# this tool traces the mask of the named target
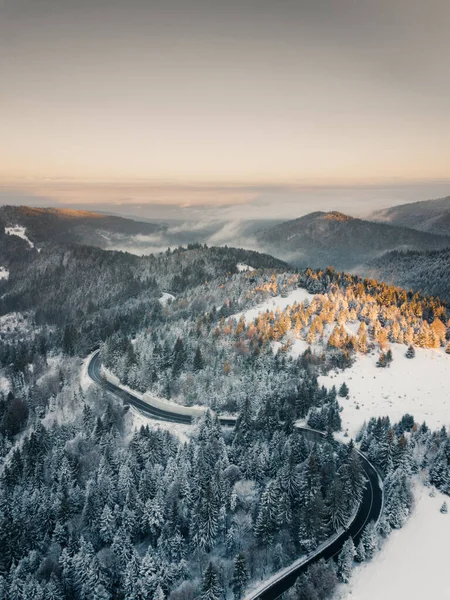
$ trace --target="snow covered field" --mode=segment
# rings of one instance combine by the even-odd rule
[[[379,352],[367,355],[356,354],[354,366],[343,371],[338,371],[319,377],[319,382],[329,388],[335,385],[338,389],[345,380],[350,389],[350,399],[338,399],[343,408],[341,415],[344,432],[347,428],[350,436],[354,437],[364,422],[374,416],[389,415],[392,421],[397,421],[407,412],[413,415],[418,422],[426,421],[432,429],[437,429],[444,425],[450,426],[450,388],[448,384],[448,376],[450,372],[450,355],[445,353],[444,349],[426,349],[416,348],[416,357],[408,360],[405,356],[407,346],[399,344],[391,344],[393,362],[389,368],[376,368]],[[244,314],[246,323],[251,323],[259,314],[269,310],[282,310],[296,302],[310,301],[315,297],[304,289],[298,288],[285,297],[279,296],[273,297],[261,304],[235,316],[237,318]],[[309,344],[305,340],[295,339],[289,353],[294,356],[298,356],[308,348]],[[359,323],[346,325],[348,329],[355,335]],[[313,351],[322,352],[324,347],[319,343],[313,346]],[[332,326],[327,325],[326,335],[331,332]],[[275,349],[282,344],[274,343]]]
[[[450,539],[450,514],[440,514],[440,508],[444,500],[450,499],[437,491],[434,498],[429,497],[430,489],[417,482],[415,489],[416,506],[410,518],[402,529],[392,532],[381,551],[376,554],[373,560],[356,568],[349,584],[341,587],[339,598],[345,600],[406,600],[445,600],[450,598],[450,589],[448,543]]]
[[[284,297],[281,295],[269,298],[267,301],[241,313],[234,315],[234,318],[239,319],[242,314],[245,316],[245,321],[250,324],[259,314],[268,311],[274,311],[278,308],[283,311],[286,307],[295,303],[300,303],[306,300],[311,301],[315,296],[302,288],[297,288]]]
[[[31,248],[34,248],[34,244],[27,236],[25,227],[20,226],[16,225],[17,226],[9,227],[5,227],[5,233],[9,235],[14,235],[19,237],[27,241]]]
[[[389,415],[392,421],[398,421],[404,413],[408,412],[414,416],[416,421],[421,422],[425,420],[432,429],[437,429],[444,425],[450,425],[450,388],[448,382],[450,370],[450,355],[446,354],[443,349],[424,349],[416,348],[416,358],[410,359],[405,358],[406,346],[392,343],[393,362],[389,368],[376,368],[378,353],[370,355],[357,355],[354,365],[348,369],[320,377],[319,382],[327,387],[334,385],[338,388],[345,381],[350,390],[350,399],[339,399],[344,410],[341,414],[343,429],[348,429],[349,435],[353,438],[365,420],[373,416]]]

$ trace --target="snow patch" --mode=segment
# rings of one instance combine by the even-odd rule
[[[381,551],[376,554],[373,560],[356,568],[350,584],[342,587],[340,598],[344,600],[397,600],[405,598],[409,600],[418,600],[423,598],[436,599],[450,598],[450,581],[448,575],[448,542],[450,538],[450,514],[440,514],[440,508],[447,497],[436,490],[434,499],[429,496],[430,489],[417,482],[414,490],[416,505],[411,516],[403,528],[392,532]]]
[[[343,430],[348,429],[349,436],[354,437],[364,422],[373,417],[388,415],[393,422],[397,422],[407,412],[413,415],[416,421],[420,423],[425,420],[431,429],[439,429],[450,424],[450,400],[448,382],[448,375],[450,371],[450,356],[442,349],[424,349],[416,348],[415,358],[409,359],[405,357],[406,345],[391,344],[393,362],[389,368],[376,368],[378,353],[366,355],[357,354],[353,366],[343,371],[335,372],[319,377],[319,383],[330,389],[334,384],[338,390],[344,381],[348,386],[350,391],[349,399],[338,398],[343,409],[341,416]]]
[[[0,394],[5,395],[7,395],[10,390],[11,392],[11,386],[10,382],[8,378],[4,376],[0,376]]]
[[[161,297],[159,298],[159,302],[164,306],[170,301],[171,301],[175,300],[175,296],[167,292],[163,292]]]
[[[236,267],[237,265],[238,272],[244,272],[253,271],[256,270],[252,267],[246,264],[242,263],[237,263]]]
[[[9,278],[9,271],[6,267],[0,266],[0,280],[8,280]]]
[[[252,323],[258,315],[267,311],[275,311],[278,309],[283,310],[287,307],[296,303],[301,303],[307,300],[311,302],[315,295],[309,293],[305,288],[297,288],[285,296],[280,295],[269,298],[268,300],[254,307],[232,316],[238,320],[241,316],[244,316],[246,323]]]
[[[34,249],[34,243],[27,237],[26,232],[26,228],[18,225],[16,225],[12,227],[5,227],[5,233],[9,235],[14,235],[23,239],[28,242],[29,246]]]

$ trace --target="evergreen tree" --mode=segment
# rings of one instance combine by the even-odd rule
[[[364,546],[365,554],[367,559],[371,559],[373,556],[378,546],[377,534],[374,523],[370,522],[365,528],[362,534],[361,538],[361,542]]]
[[[339,389],[339,396],[344,398],[348,398],[349,394],[349,389],[345,382],[343,382]]]
[[[173,351],[172,364],[172,372],[175,377],[182,371],[186,359],[184,345],[182,339],[178,337],[175,344]]]
[[[415,357],[415,350],[414,346],[410,345],[409,344],[407,351],[405,355],[408,359],[411,359]]]
[[[210,562],[203,576],[201,589],[200,600],[221,600],[223,592],[218,573],[212,562]]]
[[[236,557],[234,563],[234,567],[232,581],[232,588],[235,600],[240,600],[242,597],[249,577],[247,569],[245,556],[243,553],[239,553]]]
[[[350,579],[353,568],[353,564],[356,553],[354,544],[351,537],[346,540],[340,553],[338,559],[338,576],[342,582],[347,583]]]
[[[366,554],[363,542],[361,540],[358,545],[356,549],[355,558],[356,561],[360,563],[364,562],[366,559]]]
[[[193,368],[194,372],[198,372],[203,369],[204,364],[202,354],[199,346],[197,346],[194,358],[193,364]]]

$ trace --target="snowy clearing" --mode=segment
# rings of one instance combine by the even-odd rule
[[[159,301],[163,306],[166,305],[169,301],[173,301],[175,298],[175,296],[169,293],[165,292],[163,292],[161,298],[160,296]]]
[[[6,267],[0,266],[0,280],[8,280],[9,278],[9,271]]]
[[[246,264],[242,263],[237,263],[236,268],[237,266],[238,271],[241,272],[253,271],[256,270],[252,267]]]
[[[274,311],[278,309],[283,310],[288,306],[298,303],[298,304],[307,300],[310,302],[314,297],[314,295],[309,293],[305,288],[297,288],[285,296],[278,295],[270,298],[261,304],[242,312],[232,316],[238,320],[242,314],[244,316],[246,323],[252,323],[258,315],[267,311]]]
[[[34,244],[27,236],[25,227],[24,227],[16,225],[12,227],[5,227],[5,233],[9,235],[14,235],[23,239],[28,242],[31,248],[34,248]]]
[[[345,380],[350,390],[350,399],[338,399],[344,410],[341,414],[343,430],[348,430],[350,437],[355,437],[364,422],[373,417],[388,415],[393,422],[397,421],[407,412],[413,415],[418,423],[425,420],[432,429],[438,429],[443,425],[450,426],[450,395],[448,385],[448,374],[450,370],[450,355],[445,353],[444,348],[434,349],[416,348],[416,357],[408,360],[405,356],[407,346],[400,344],[391,344],[393,362],[389,368],[376,368],[379,352],[366,355],[356,354],[354,366],[342,371],[335,371],[319,378],[319,382],[329,388],[335,385],[338,389]],[[284,310],[289,305],[313,300],[314,296],[301,287],[284,296],[273,297],[261,304],[234,316],[238,320],[242,314],[247,323],[251,323],[260,314],[266,311]],[[303,353],[309,345],[306,341],[292,337],[291,355],[296,357]],[[326,349],[326,341],[333,325],[325,325],[324,340],[312,346],[313,351],[322,352]],[[347,323],[346,328],[355,335],[359,323]],[[278,342],[274,342],[275,351],[282,345]]]
[[[344,600],[397,600],[405,598],[412,600],[427,598],[433,600],[450,598],[450,580],[448,576],[448,541],[450,537],[450,514],[441,514],[440,509],[445,499],[448,504],[448,497],[436,491],[434,499],[429,496],[430,488],[424,487],[421,483],[417,483],[415,490],[416,505],[410,518],[402,529],[393,531],[381,550],[377,553],[372,561],[357,567],[349,585],[342,586],[340,598]]]
[[[450,398],[448,382],[448,375],[450,371],[450,356],[442,349],[426,349],[416,348],[416,358],[410,359],[405,358],[406,346],[398,344],[392,344],[393,363],[389,368],[376,368],[378,353],[366,355],[357,355],[354,365],[348,369],[320,377],[319,382],[329,388],[334,385],[338,388],[345,381],[350,391],[350,399],[338,399],[344,410],[341,414],[343,430],[348,429],[349,436],[354,437],[364,422],[373,417],[388,415],[394,423],[407,412],[413,415],[416,421],[420,423],[425,420],[431,429],[437,429],[444,425],[450,425]]]

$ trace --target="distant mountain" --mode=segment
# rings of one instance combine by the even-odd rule
[[[39,248],[49,243],[81,244],[94,246],[110,250],[121,250],[140,255],[160,252],[175,247],[198,243],[213,245],[245,246],[247,241],[255,232],[263,227],[270,227],[281,222],[276,220],[254,221],[237,221],[215,220],[208,218],[196,220],[182,219],[162,221],[158,219],[151,221],[133,216],[129,218],[86,210],[30,207],[26,206],[2,206],[0,210],[0,250],[4,243],[22,246],[26,251],[31,247],[17,236],[20,227],[29,240]],[[5,228],[17,234],[5,237]]]
[[[406,228],[354,218],[338,212],[314,212],[298,219],[286,222],[269,229],[258,232],[255,237],[259,248],[276,256],[299,266],[323,267],[331,265],[339,269],[347,270],[359,267],[360,272],[364,272],[363,265],[388,251],[397,250],[432,250],[450,247],[450,236],[441,236]]]
[[[450,248],[427,252],[419,252],[413,251],[403,252],[393,251],[385,254],[368,265],[368,275],[374,278],[398,285],[407,289],[412,289],[429,295],[438,296],[450,304]]]
[[[152,235],[164,230],[165,225],[137,221],[120,217],[87,211],[50,208],[40,208],[21,206],[2,206],[0,210],[0,227],[3,234],[5,227],[11,228],[17,226],[25,228],[27,237],[38,246],[47,243],[76,243],[106,247],[110,244],[112,238],[119,236],[142,235]]]
[[[450,235],[450,195],[444,198],[394,206],[390,208],[381,210],[374,213],[372,217],[374,221],[412,228],[418,230],[443,235]]]

